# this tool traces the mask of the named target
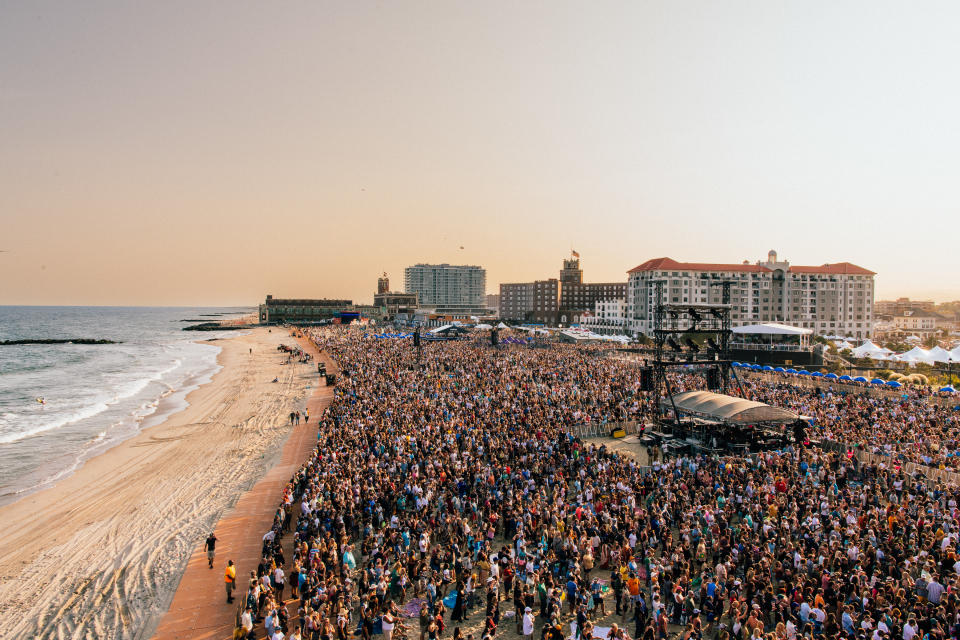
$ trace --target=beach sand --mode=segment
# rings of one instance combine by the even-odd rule
[[[0,624],[4,637],[81,638],[147,638],[171,602],[188,560],[223,514],[278,461],[283,442],[292,430],[288,416],[291,410],[300,409],[318,380],[315,364],[285,364],[286,356],[275,349],[279,343],[296,344],[283,329],[257,328],[246,334],[215,342],[223,348],[218,360],[224,369],[188,396],[189,407],[93,459],[56,485],[0,509]]]

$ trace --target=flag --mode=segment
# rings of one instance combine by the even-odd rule
[[[571,255],[574,257],[579,258],[580,256],[580,255],[577,251],[571,250]]]

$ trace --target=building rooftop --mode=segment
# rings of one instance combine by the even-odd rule
[[[628,271],[628,273],[669,270],[704,271],[724,271],[754,273],[773,271],[760,264],[742,263],[738,264],[678,262],[668,257],[662,257],[649,260]],[[832,275],[874,275],[876,273],[848,262],[839,262],[817,266],[811,266],[789,265],[789,271],[799,273],[825,274]]]

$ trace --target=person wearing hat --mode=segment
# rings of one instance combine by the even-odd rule
[[[534,617],[531,607],[526,606],[522,618],[522,633],[524,640],[532,640],[534,629]]]

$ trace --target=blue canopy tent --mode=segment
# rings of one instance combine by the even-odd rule
[[[776,367],[773,369],[775,372],[779,372],[784,373],[785,371],[786,370],[782,367]]]
[[[808,376],[806,375],[811,375],[809,371],[805,370],[801,370],[797,371],[798,376],[799,375],[803,375]]]
[[[830,372],[832,373],[829,373],[824,376],[825,378],[834,379],[838,379],[838,376],[834,373]]]
[[[857,382],[861,382],[865,383],[869,381],[865,377],[861,376],[858,376],[853,379],[853,381]]]
[[[841,381],[850,381],[853,379],[848,375],[845,374],[839,377],[840,382]]]
[[[885,384],[890,387],[895,388],[899,388],[902,386],[900,382],[894,381],[887,381]]]
[[[813,377],[823,377],[823,373],[817,371],[810,374]]]
[[[772,366],[766,365],[762,367],[763,372],[764,371],[772,371],[774,370]]]
[[[870,381],[871,384],[884,385],[887,383],[883,380],[878,378],[875,378]]]
[[[786,370],[786,374],[787,373],[795,374],[798,373],[797,370],[793,368],[790,368]]]
[[[741,365],[741,363],[735,361],[731,363],[732,368],[733,367],[740,367]]]

